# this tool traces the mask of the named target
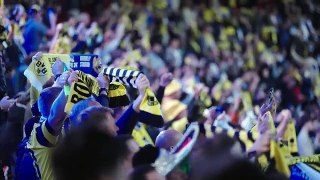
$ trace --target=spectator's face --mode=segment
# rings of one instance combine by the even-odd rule
[[[156,53],[161,53],[162,49],[161,45],[159,44],[155,44],[153,47],[153,51]]]
[[[35,14],[35,19],[39,21],[42,21],[42,14],[39,10],[39,12]]]
[[[171,46],[172,48],[176,49],[180,48],[180,41],[178,39],[174,39],[173,41],[172,39]]]
[[[115,121],[115,119],[113,117],[110,113],[106,113],[105,116],[105,118],[103,122],[101,123],[100,128],[104,131],[111,135],[116,136],[117,134],[118,129],[120,129],[116,126]]]

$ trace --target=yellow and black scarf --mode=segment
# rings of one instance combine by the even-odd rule
[[[68,98],[65,108],[65,112],[68,113],[69,113],[74,104],[84,99],[86,99],[90,97],[91,95],[98,96],[99,94],[99,85],[96,79],[92,76],[88,74],[83,73],[82,71],[77,71],[79,72],[78,76],[78,80],[77,82],[73,82],[70,88],[69,88],[65,86],[64,90],[67,95],[69,95]]]
[[[140,118],[142,119],[146,118],[151,119],[155,119],[162,120],[162,118],[160,104],[157,99],[155,95],[150,88],[146,88],[146,92],[142,102],[140,106]],[[135,82],[137,78],[140,74],[143,74],[139,71],[136,71],[124,69],[108,67],[103,69],[103,74],[109,78],[110,82],[117,82],[119,86],[119,83],[130,86],[131,87],[137,88]],[[116,99],[116,96],[114,96],[114,99]]]

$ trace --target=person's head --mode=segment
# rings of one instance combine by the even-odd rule
[[[122,166],[128,152],[128,148],[125,142],[120,140],[105,133],[96,128],[84,127],[78,127],[71,130],[56,147],[53,154],[53,168],[56,178],[62,180],[76,179],[89,180],[122,179],[125,179]]]
[[[165,130],[161,132],[160,132],[156,139],[155,146],[156,144],[156,148],[157,147],[165,149],[169,151],[180,141],[183,135],[179,132],[175,130]]]
[[[135,154],[139,151],[139,147],[135,140],[134,140],[132,136],[128,135],[119,135],[121,136],[117,136],[117,140],[118,139],[121,141],[125,142],[128,148],[128,150],[127,154],[123,163],[123,167],[122,167],[127,174],[131,173],[133,169],[132,160]]]
[[[50,114],[51,107],[53,103],[60,93],[62,89],[63,88],[57,87],[48,87],[50,88],[45,88],[40,94],[38,100],[38,105],[39,111],[43,117],[48,118]]]
[[[112,110],[108,108],[99,106],[93,106],[84,110],[78,115],[77,122],[79,122],[80,126],[87,126],[92,127],[90,126],[96,127],[101,130],[108,134],[115,136],[117,135],[118,128],[115,123],[115,120],[112,115]]]
[[[90,15],[88,13],[84,12],[82,12],[79,17],[79,20],[82,24],[83,22],[85,26],[88,26],[90,24],[91,18],[90,20]]]
[[[171,48],[175,49],[179,49],[181,45],[180,38],[180,37],[176,35],[177,36],[173,36],[170,40],[169,44]]]
[[[89,107],[96,106],[101,107],[101,104],[97,102],[94,98],[90,97],[90,98],[83,100],[80,101],[75,104],[72,108],[70,112],[70,114],[69,118],[71,122],[72,125],[78,125],[80,122],[77,121],[78,116],[81,112],[82,111]]]
[[[132,180],[164,180],[165,178],[155,170],[155,168],[150,165],[143,165],[145,166],[140,166],[134,169],[134,170],[131,174],[129,179]]]
[[[209,180],[214,179],[221,180],[244,179],[252,180],[257,179],[265,179],[264,175],[259,168],[255,165],[244,159],[234,157],[229,154],[220,154],[219,156],[211,157],[204,159],[199,159],[192,167],[192,174],[191,179],[202,180]]]
[[[41,21],[42,19],[42,15],[40,6],[36,5],[33,5],[29,8],[28,13],[29,17],[30,17],[36,20]]]
[[[133,157],[132,162],[132,164],[134,168],[140,166],[146,165],[150,165],[150,164],[154,163],[159,155],[159,148],[153,146],[149,144],[141,148],[140,149]]]

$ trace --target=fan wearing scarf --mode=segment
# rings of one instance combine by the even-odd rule
[[[142,99],[142,102],[140,106],[140,110],[139,121],[143,123],[138,123],[135,129],[132,134],[134,138],[141,147],[147,145],[145,144],[150,144],[154,145],[154,143],[146,130],[146,125],[151,125],[159,128],[163,126],[163,121],[161,113],[160,104],[155,95],[148,86],[146,90],[145,95]],[[124,88],[123,84],[132,87],[136,88],[136,80],[141,76],[145,76],[141,72],[124,69],[108,67],[103,69],[102,73],[111,80],[110,86],[114,84],[117,87],[112,89],[115,90],[107,95],[110,97],[110,104],[119,104],[124,99],[122,98],[123,94],[120,90]],[[121,91],[125,92],[124,90]]]
[[[40,179],[54,179],[54,177],[51,166],[50,159],[52,156],[52,152],[62,132],[63,126],[67,115],[64,111],[68,98],[63,89],[61,92],[53,103],[48,119],[44,121],[37,126],[35,126],[28,141],[27,146],[33,153],[33,159],[39,168],[38,171]],[[97,102],[92,106],[84,110],[80,110],[81,117],[78,116],[77,121],[72,121],[71,127],[80,125],[91,124],[87,121],[101,122],[108,121],[102,125],[107,125],[106,129],[112,130],[114,135],[126,132],[130,133],[130,128],[132,130],[137,122],[141,108],[142,101],[146,94],[146,90],[149,86],[149,81],[144,75],[140,75],[136,80],[136,86],[139,90],[139,96],[116,123],[114,121],[110,111],[103,107]],[[73,85],[79,81],[79,72],[70,70],[63,73],[59,78],[62,85],[67,86]],[[91,116],[101,114],[102,111],[102,115],[96,116],[100,119]],[[105,83],[106,87],[107,83]]]

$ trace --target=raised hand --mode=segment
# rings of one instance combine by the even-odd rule
[[[258,126],[258,130],[260,134],[264,134],[265,132],[269,130],[269,114],[264,114],[263,116],[259,118]]]
[[[146,88],[150,87],[150,83],[147,77],[143,74],[141,74],[141,76],[140,74],[136,80],[136,84],[139,91],[139,94],[142,95],[145,93]]]
[[[165,87],[173,80],[173,74],[171,73],[165,73],[161,76],[160,81],[160,86]]]
[[[43,53],[42,52],[38,52],[32,57],[32,61],[35,61],[40,60],[43,55]]]
[[[102,88],[107,88],[108,90],[109,84],[109,79],[106,77],[101,73],[100,73],[97,78],[96,78],[98,83],[101,89]]]
[[[271,110],[273,105],[273,101],[270,101],[269,104],[263,104],[260,109],[260,116],[262,116],[267,112]]]
[[[64,71],[64,62],[60,60],[62,59],[58,58],[57,58],[55,62],[52,66],[52,72],[54,76],[59,75],[57,74],[62,74]]]
[[[8,111],[14,104],[15,100],[14,99],[10,99],[8,98],[10,97],[7,96],[3,97],[0,101],[0,106],[1,110]]]
[[[70,76],[72,72],[72,70],[67,71],[63,72],[61,76],[59,76],[55,83],[55,85],[56,83],[58,87],[62,87],[67,84],[68,79]]]
[[[257,156],[258,156],[269,151],[270,149],[270,141],[272,137],[272,134],[268,131],[266,132],[265,133],[260,135],[258,139],[254,142],[252,146],[248,151],[249,153],[251,152],[255,152]]]
[[[69,72],[71,72],[71,73],[67,80],[68,85],[70,85],[71,86],[73,82],[77,82],[78,80],[78,76],[79,72],[78,71],[74,71],[70,70]]]

